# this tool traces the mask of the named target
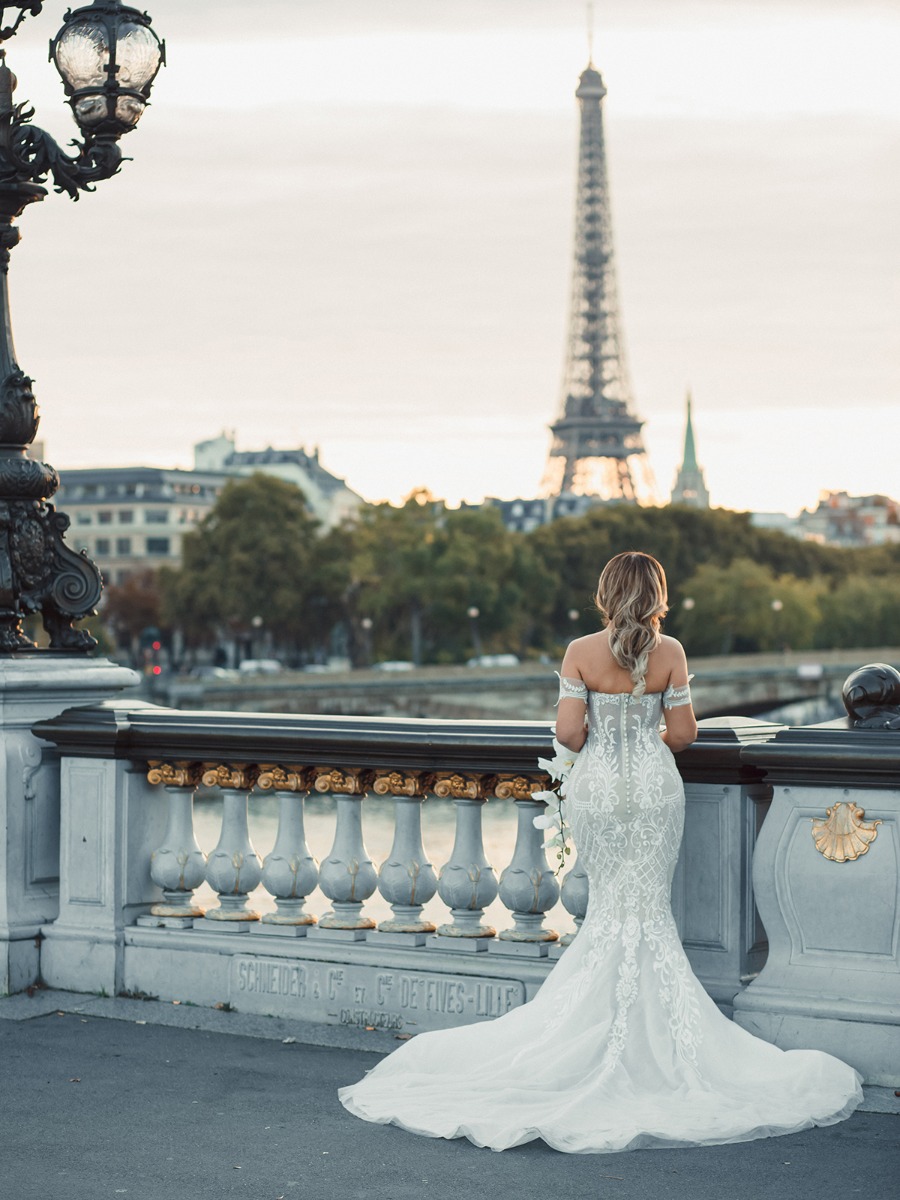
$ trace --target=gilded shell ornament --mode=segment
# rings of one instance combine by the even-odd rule
[[[883,823],[880,819],[868,822],[864,820],[865,811],[850,801],[837,803],[827,809],[825,818],[812,820],[812,833],[817,849],[825,858],[835,862],[852,861],[866,853],[877,835],[877,826]]]

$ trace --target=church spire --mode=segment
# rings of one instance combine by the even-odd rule
[[[698,469],[692,420],[692,398],[689,390],[687,396],[687,416],[682,471],[695,473]]]
[[[686,404],[687,414],[684,445],[683,460],[676,477],[671,497],[671,503],[705,508],[709,506],[709,495],[704,479],[703,470],[698,466],[692,419],[692,397],[688,390]]]

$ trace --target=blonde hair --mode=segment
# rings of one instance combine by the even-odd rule
[[[609,634],[609,647],[616,662],[629,672],[634,683],[633,696],[640,697],[645,691],[649,654],[661,641],[660,624],[668,609],[666,576],[661,564],[651,556],[642,552],[632,551],[618,554],[606,564],[599,578],[595,602],[605,619]]]

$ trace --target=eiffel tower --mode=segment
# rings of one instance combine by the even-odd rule
[[[581,110],[574,262],[566,364],[560,417],[551,427],[552,445],[540,492],[546,497],[573,495],[593,498],[598,501],[640,502],[655,499],[655,487],[641,436],[642,422],[635,416],[619,316],[601,101],[607,92],[600,73],[591,61],[580,77],[576,94]]]

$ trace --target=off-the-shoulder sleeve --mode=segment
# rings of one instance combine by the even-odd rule
[[[582,680],[564,677],[557,672],[559,678],[560,686],[558,701],[565,698],[573,698],[586,702],[588,697],[588,689],[586,684]]]
[[[664,690],[662,701],[664,708],[670,709],[675,707],[687,705],[692,703],[690,685],[693,675],[689,675],[687,684],[673,687],[671,684]]]

